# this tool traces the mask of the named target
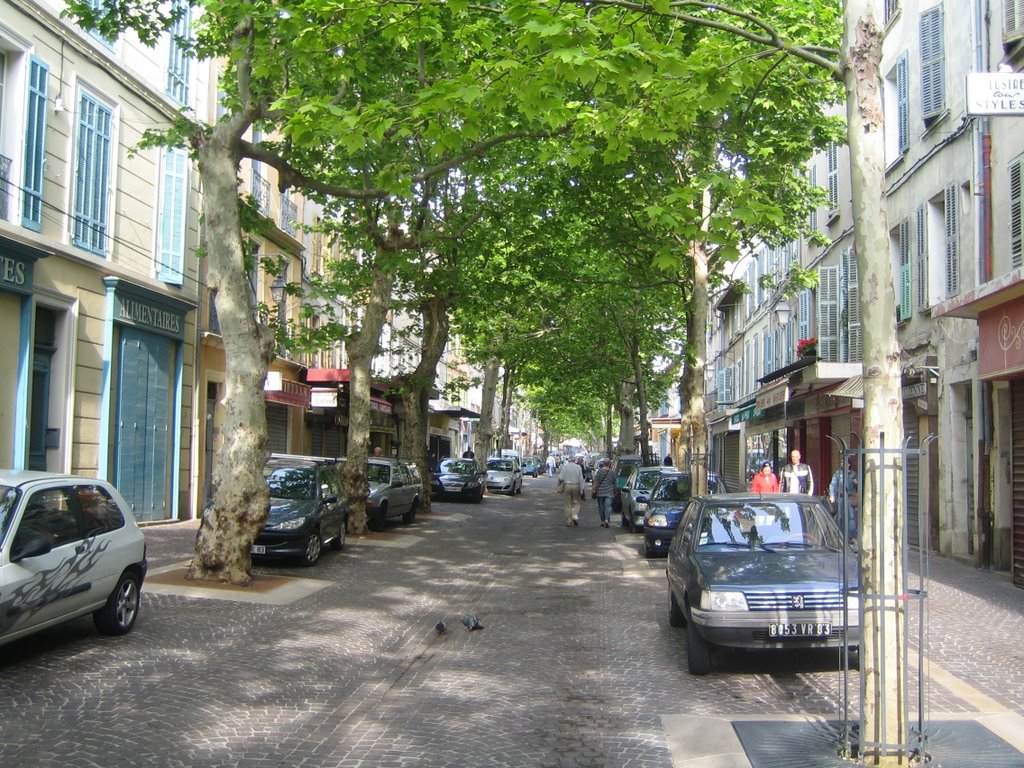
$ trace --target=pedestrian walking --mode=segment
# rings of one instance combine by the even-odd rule
[[[579,464],[568,460],[562,464],[558,474],[558,490],[564,495],[564,510],[566,526],[578,526],[581,495],[583,483],[583,472]]]
[[[780,471],[780,490],[784,493],[796,493],[813,495],[814,489],[813,473],[809,465],[801,462],[801,452],[797,449],[793,449],[790,453],[790,462]]]
[[[751,491],[757,493],[775,493],[779,492],[779,482],[778,478],[772,470],[771,462],[763,462],[759,471],[753,478],[751,484]]]
[[[839,466],[833,475],[828,487],[828,498],[832,506],[836,521],[842,531],[846,532],[849,539],[853,540],[857,538],[857,527],[856,504],[850,500],[855,500],[859,489],[857,480],[856,459],[851,456],[848,461],[848,467]]]
[[[605,458],[600,460],[592,482],[592,492],[597,501],[599,515],[602,527],[608,528],[612,513],[612,501],[616,485],[615,476],[610,467],[610,461]]]
[[[549,476],[554,476],[556,471],[556,460],[553,454],[549,454],[546,461]]]

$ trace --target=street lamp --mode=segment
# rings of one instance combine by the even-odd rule
[[[789,303],[785,298],[781,298],[775,306],[774,311],[777,323],[781,326],[785,326],[788,324],[791,314],[791,308]]]
[[[270,287],[271,295],[275,304],[280,305],[284,299],[286,286],[286,282],[283,277],[279,275],[273,282]]]

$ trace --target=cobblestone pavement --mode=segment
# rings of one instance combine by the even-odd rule
[[[672,729],[680,716],[724,719],[762,714],[836,716],[842,682],[835,653],[721,654],[712,675],[695,679],[685,669],[685,632],[668,627],[663,561],[642,559],[640,537],[599,526],[594,501],[585,501],[581,527],[566,529],[552,479],[529,480],[521,497],[486,496],[482,504],[439,504],[411,525],[349,540],[343,553],[328,552],[314,569],[261,565],[258,572],[324,580],[328,586],[284,605],[173,594],[147,583],[140,622],[126,638],[100,637],[86,618],[0,649],[0,765],[25,768],[142,766],[195,767],[415,766],[666,767],[683,765]],[[1024,591],[1010,586],[1007,575],[984,573],[951,561],[932,558],[928,586],[928,705],[933,713],[1003,712],[1024,715]],[[189,559],[194,538],[194,522],[147,527],[151,572]],[[479,614],[486,630],[467,633],[459,622],[463,613]],[[443,618],[450,630],[440,637],[433,628]]]

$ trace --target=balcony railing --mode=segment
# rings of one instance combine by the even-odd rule
[[[280,224],[282,231],[293,237],[296,235],[296,224],[298,213],[296,204],[292,202],[286,193],[281,193],[281,220]]]
[[[256,170],[252,175],[252,195],[257,205],[259,212],[264,215],[268,215],[270,211],[270,201],[271,193],[269,181],[261,176]]]

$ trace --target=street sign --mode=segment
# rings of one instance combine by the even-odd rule
[[[1024,115],[1024,73],[996,73],[969,73],[966,78],[967,112],[973,116]]]

